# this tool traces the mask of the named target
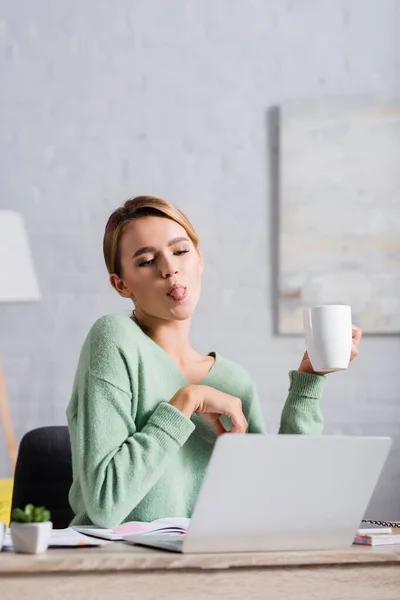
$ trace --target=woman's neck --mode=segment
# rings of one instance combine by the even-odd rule
[[[133,314],[134,318],[145,334],[149,337],[166,352],[167,352],[175,363],[179,365],[184,365],[193,358],[193,356],[198,354],[190,347],[190,319],[182,321],[168,321],[148,316],[137,310]]]

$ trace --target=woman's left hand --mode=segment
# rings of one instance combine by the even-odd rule
[[[352,347],[350,359],[349,364],[350,365],[359,352],[359,346],[362,335],[362,331],[359,327],[352,325]],[[300,365],[297,371],[301,372],[318,375],[319,373],[315,372],[312,367],[307,350],[304,355]]]

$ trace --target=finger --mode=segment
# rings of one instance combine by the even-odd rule
[[[228,432],[226,430],[223,426],[220,420],[218,419],[217,421],[209,422],[210,425],[217,436],[218,436]]]
[[[352,336],[353,342],[357,345],[358,345],[361,339],[362,335],[362,329],[359,327],[353,325],[352,328]]]
[[[235,433],[242,434],[246,433],[247,427],[247,425],[243,424],[239,425],[232,426],[232,428],[229,433]]]
[[[242,409],[242,403],[240,398],[230,396],[227,398],[227,402],[224,408],[224,413],[228,416],[232,423],[231,433],[242,433],[247,426],[247,422],[244,416]]]
[[[353,342],[352,347],[351,354],[353,357],[357,355],[359,353],[359,349],[357,345],[354,343]]]
[[[243,414],[244,413],[238,414],[231,414],[229,418],[231,419],[232,425],[231,433],[244,433],[247,429],[247,422]]]
[[[236,433],[241,432],[243,425],[243,419],[241,414],[241,410],[235,410],[230,407],[225,410],[225,412],[226,416],[230,419],[232,424],[231,433]]]
[[[349,364],[351,364],[354,359],[355,359],[359,352],[359,350],[358,346],[353,343],[352,346],[350,359]]]

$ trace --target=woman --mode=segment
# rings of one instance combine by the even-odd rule
[[[190,222],[177,208],[165,201],[154,197],[138,197],[128,201],[111,215],[106,226],[103,249],[111,284],[120,296],[132,300],[135,308],[132,317],[109,315],[100,318],[92,327],[82,348],[67,415],[71,440],[73,464],[73,481],[69,498],[75,517],[72,524],[94,524],[101,527],[111,527],[130,520],[150,521],[159,517],[190,516],[217,436],[229,430],[240,433],[265,431],[255,384],[242,368],[212,352],[204,356],[191,348],[189,338],[191,317],[199,299],[203,266],[198,239]],[[289,393],[282,413],[280,433],[318,434],[322,429],[322,418],[319,405],[325,378],[314,373],[306,352],[297,371],[291,371]],[[351,360],[355,357],[362,332],[356,328]]]

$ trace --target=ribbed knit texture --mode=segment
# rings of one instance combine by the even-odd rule
[[[73,458],[73,481],[69,498],[76,516],[71,524],[93,524],[103,527],[111,527],[130,520],[150,521],[157,518],[173,516],[191,516],[216,437],[211,427],[195,413],[190,420],[168,403],[175,393],[187,383],[167,353],[141,331],[135,322],[127,316],[105,315],[93,325],[83,345],[75,378],[72,395],[67,411]],[[299,373],[293,370],[290,374],[290,389],[282,414],[280,433],[295,433],[316,434],[322,431],[322,418],[319,405],[325,377]],[[248,433],[257,433],[266,431],[254,382],[242,367],[215,354],[215,363],[201,383],[241,398],[244,413],[248,421]]]

